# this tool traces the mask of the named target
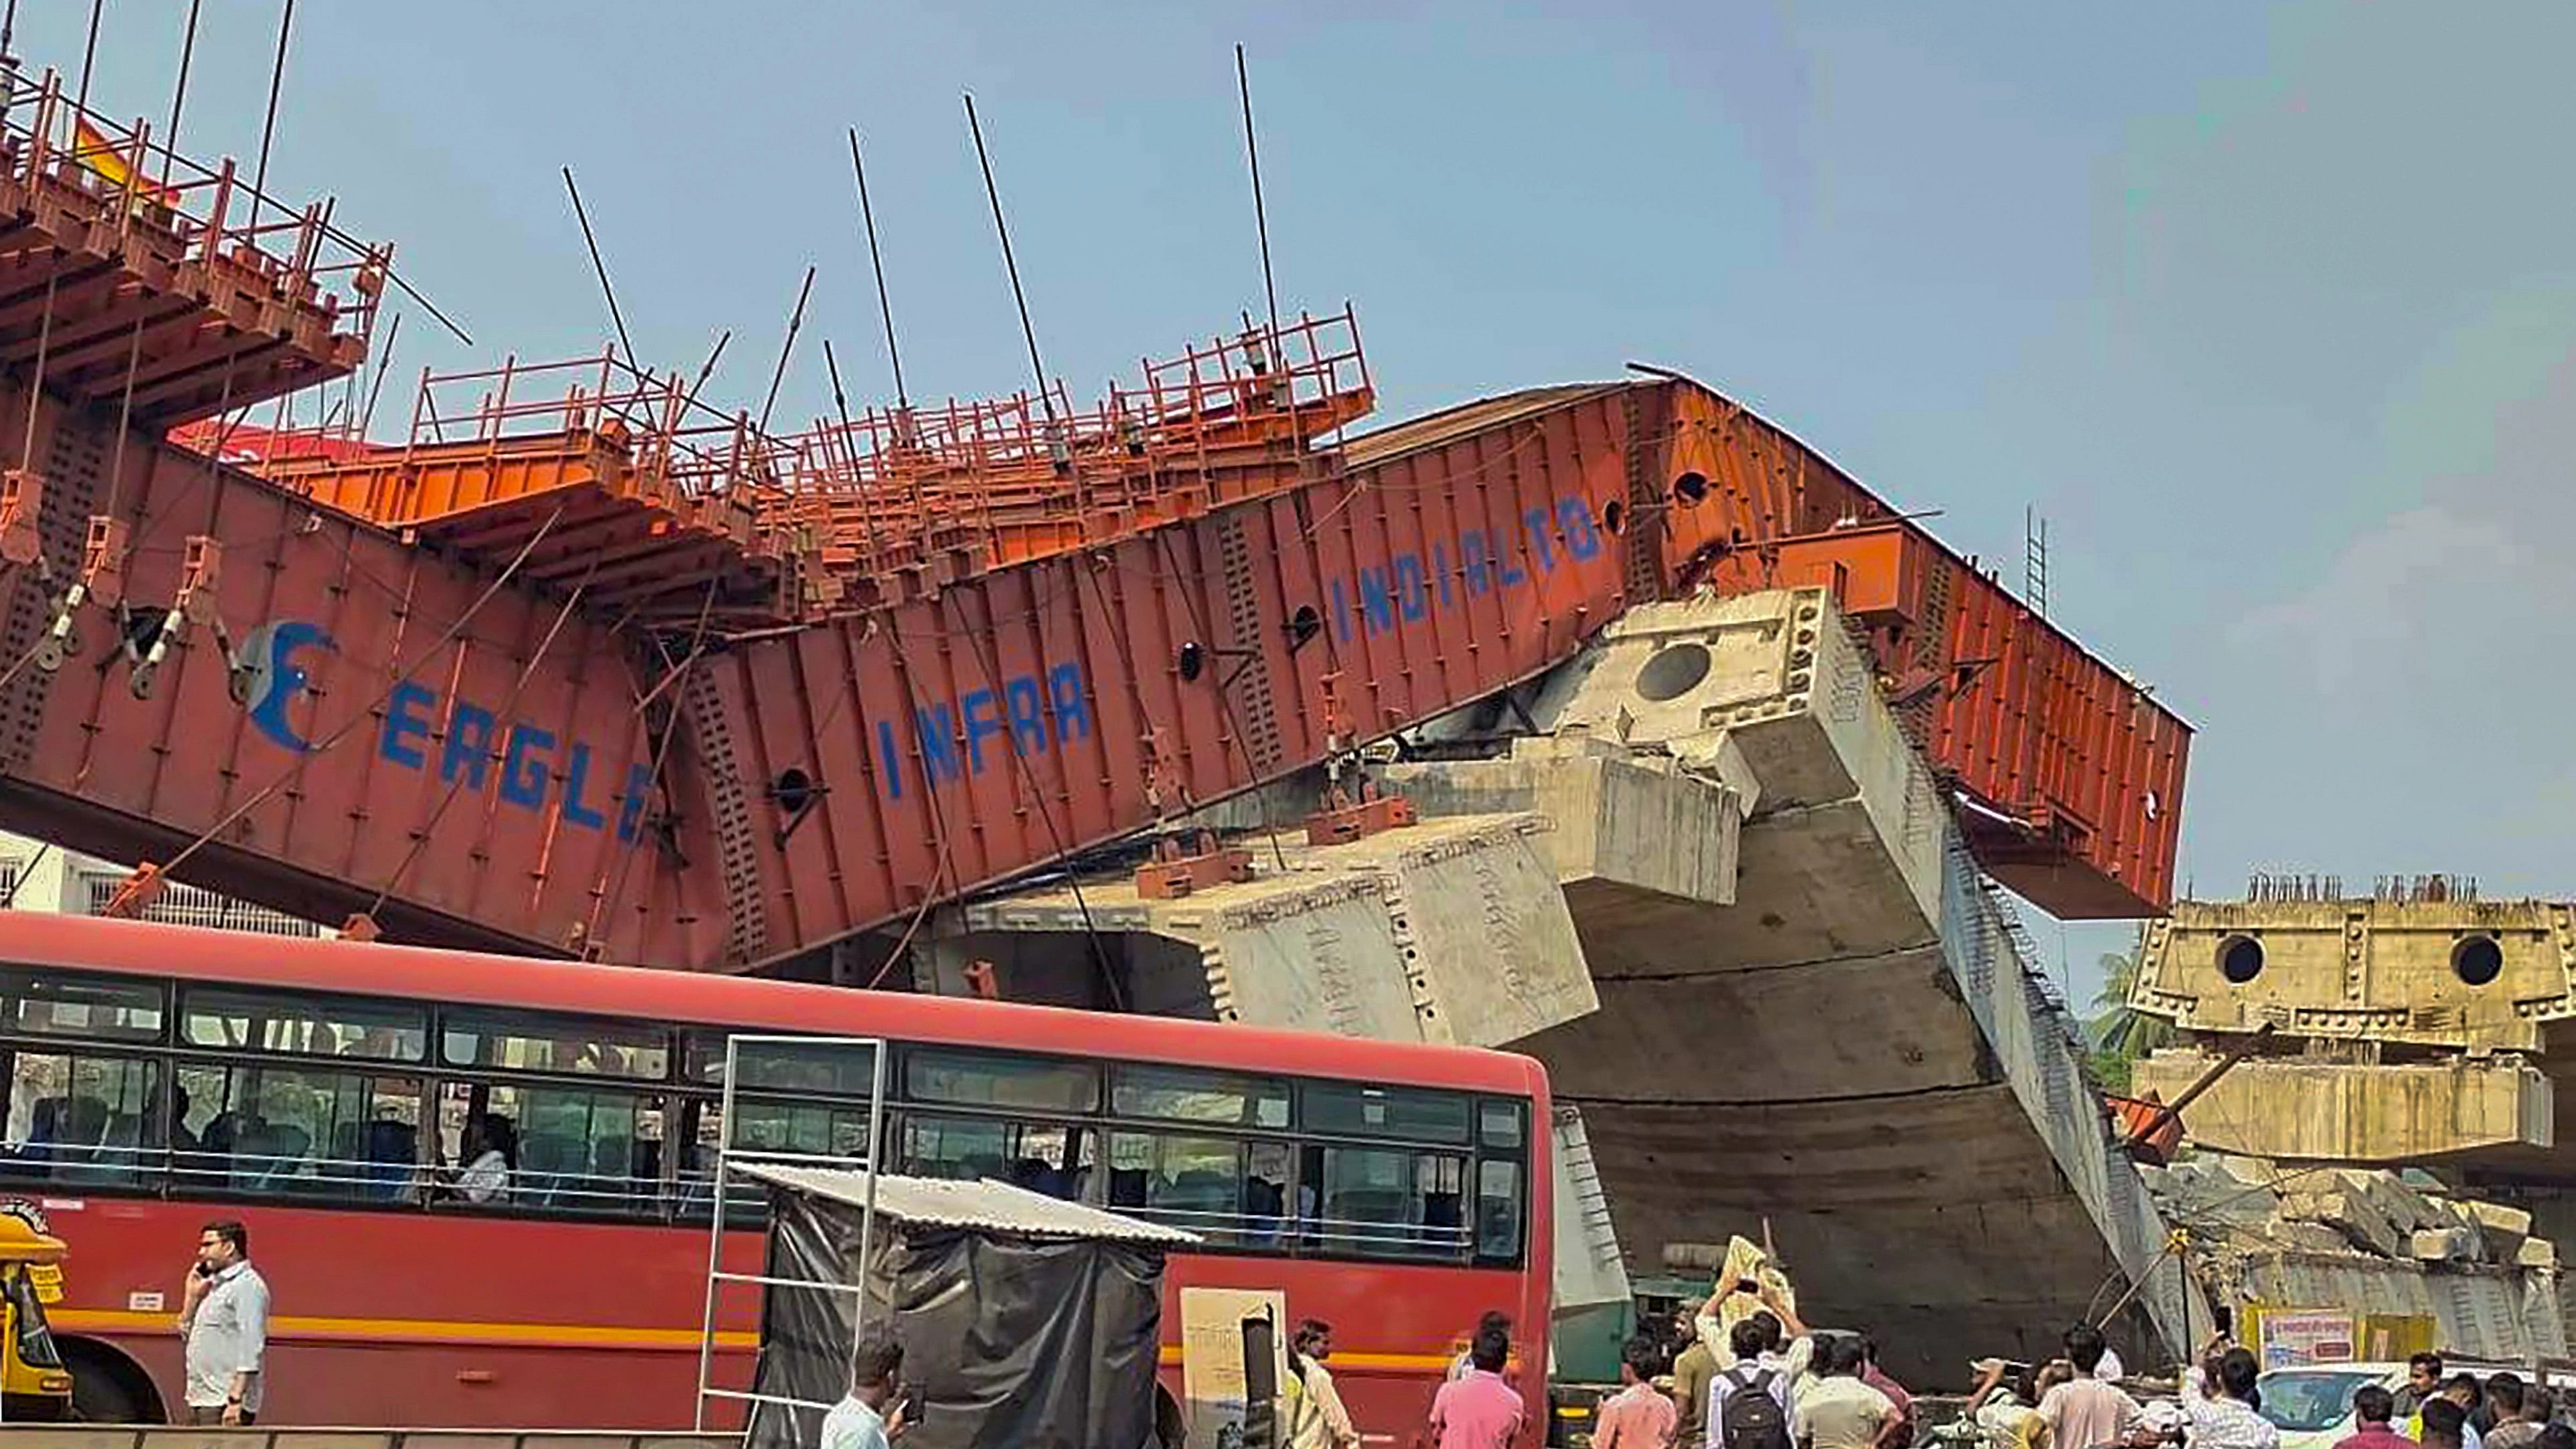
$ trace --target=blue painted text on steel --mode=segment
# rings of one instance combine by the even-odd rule
[[[636,839],[650,783],[649,764],[638,761],[629,767],[622,790],[610,792],[593,745],[525,721],[503,722],[494,711],[459,696],[447,703],[440,730],[440,696],[426,686],[405,679],[389,695],[377,749],[383,759],[414,771],[435,768],[440,779],[480,793],[486,788],[487,772],[498,763],[498,797],[503,804],[534,813],[553,800],[566,824],[593,831],[606,827],[613,810],[617,840]]]
[[[1331,580],[1330,601],[1336,638],[1347,642],[1353,637],[1355,617],[1360,631],[1373,636],[1426,620],[1435,601],[1443,610],[1454,605],[1461,590],[1468,599],[1528,585],[1534,571],[1517,560],[1525,553],[1540,576],[1552,572],[1562,564],[1587,562],[1602,553],[1602,539],[1585,498],[1568,497],[1524,511],[1517,522],[1528,547],[1523,551],[1511,535],[1474,528],[1462,530],[1457,538],[1454,570],[1449,542],[1433,541],[1428,560],[1416,553],[1396,553],[1385,566],[1361,567],[1351,580]]]
[[[907,770],[895,722],[881,717],[876,723],[876,741],[885,793],[899,800],[909,784],[925,780],[934,787],[983,773],[989,766],[1009,767],[1005,747],[1027,755],[1045,754],[1092,733],[1084,676],[1079,663],[1061,663],[1037,673],[1005,676],[998,689],[976,688],[953,699],[914,706],[910,734],[919,764]]]

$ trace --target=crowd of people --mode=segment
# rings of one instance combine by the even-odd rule
[[[1677,1314],[1670,1339],[1640,1334],[1623,1345],[1620,1390],[1599,1402],[1590,1442],[1594,1449],[1915,1449],[1919,1437],[1913,1395],[1884,1371],[1868,1335],[1843,1333],[1819,1339],[1780,1293],[1749,1282],[1722,1286],[1698,1309]],[[1983,1449],[2281,1449],[2281,1429],[2262,1414],[2259,1361],[2220,1330],[2184,1374],[2176,1396],[2143,1403],[2119,1385],[2122,1368],[2099,1330],[2081,1323],[2063,1334],[2062,1356],[2041,1365],[1986,1359],[1962,1412]],[[2356,1429],[2333,1449],[2576,1449],[2576,1428],[2560,1420],[2558,1395],[2513,1373],[2447,1373],[2440,1355],[2415,1354],[2402,1389],[2364,1385],[2351,1396]],[[1485,1313],[1434,1398],[1427,1425],[1433,1449],[1510,1449],[1526,1427],[1529,1406],[1507,1375],[1512,1349],[1510,1317]],[[1309,1317],[1290,1336],[1280,1441],[1288,1449],[1358,1449],[1363,1442],[1327,1366],[1333,1341],[1331,1325]],[[900,1346],[880,1340],[858,1354],[850,1395],[826,1422],[822,1449],[882,1449],[904,1429]],[[1759,1305],[1727,1322],[1726,1298],[1733,1293],[1753,1294]]]
[[[2336,1449],[2384,1449],[2393,1444],[2419,1449],[2576,1449],[2576,1403],[2506,1370],[2481,1378],[2466,1372],[2447,1372],[2439,1354],[2418,1353],[2409,1362],[2408,1382],[2394,1392],[2375,1386],[2365,1386],[2353,1396],[2358,1431]]]
[[[1620,1390],[1598,1403],[1591,1438],[1594,1449],[1914,1449],[1919,1439],[1913,1395],[1886,1373],[1867,1334],[1814,1335],[1782,1295],[1748,1281],[1719,1287],[1703,1306],[1677,1315],[1670,1337],[1638,1336],[1623,1346]],[[1964,1410],[1977,1449],[2281,1449],[2282,1430],[2262,1412],[2259,1360],[2221,1328],[2187,1369],[2174,1396],[2141,1402],[2119,1384],[2124,1370],[2098,1329],[2081,1323],[2063,1334],[2061,1357],[2028,1366],[1985,1359]],[[2439,1355],[2418,1354],[2403,1390],[2366,1385],[2352,1396],[2356,1429],[2334,1449],[2576,1449],[2576,1426],[2561,1421],[2558,1395],[2513,1373],[2447,1373]],[[1430,1427],[1434,1449],[1505,1449],[1523,1426],[1523,1402],[1502,1376],[1509,1351],[1509,1321],[1489,1313],[1435,1401]],[[1290,1449],[1351,1449],[1357,1442],[1318,1362],[1302,1360],[1334,1410],[1329,1428],[1289,1439]],[[1755,1297],[1751,1312],[1724,1313],[1730,1293]]]

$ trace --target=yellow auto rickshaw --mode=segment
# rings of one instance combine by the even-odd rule
[[[51,1337],[44,1306],[62,1299],[61,1263],[69,1252],[63,1241],[41,1232],[16,1213],[0,1213],[0,1417],[10,1422],[59,1421],[70,1417],[73,1381]]]

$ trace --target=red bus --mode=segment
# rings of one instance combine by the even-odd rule
[[[1510,1054],[788,983],[12,912],[0,917],[0,1196],[33,1204],[72,1250],[52,1325],[87,1415],[162,1420],[180,1407],[175,1307],[201,1224],[241,1219],[275,1299],[265,1423],[641,1428],[686,1427],[695,1415],[715,1145],[855,1155],[863,1149],[872,1074],[744,1058],[731,1138],[719,1121],[726,1033],[870,1037],[888,1042],[887,1167],[919,1175],[995,1177],[1193,1229],[1207,1245],[1169,1260],[1162,1375],[1167,1423],[1181,1418],[1180,1291],[1194,1286],[1280,1290],[1289,1316],[1332,1322],[1336,1381],[1371,1445],[1411,1445],[1449,1362],[1482,1311],[1511,1314],[1533,1446],[1543,1434],[1550,1253],[1549,1087],[1537,1062]],[[731,1382],[747,1382],[758,1304],[728,1291],[719,1342]],[[727,1233],[727,1269],[760,1272],[760,1231]],[[496,1141],[509,1166],[500,1179],[461,1170]]]

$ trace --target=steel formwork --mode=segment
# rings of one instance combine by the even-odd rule
[[[1670,380],[1548,390],[1454,410],[1300,458],[1314,479],[1018,562],[885,585],[883,599],[732,615],[711,608],[703,574],[647,627],[581,582],[598,548],[552,542],[583,518],[556,488],[513,498],[515,531],[471,547],[426,548],[297,492],[312,463],[283,466],[287,487],[153,446],[127,458],[132,597],[162,599],[178,589],[182,537],[218,539],[226,561],[213,608],[245,650],[181,650],[148,701],[112,665],[17,679],[20,706],[0,720],[0,814],[84,848],[156,857],[187,848],[197,878],[327,920],[363,908],[393,933],[718,969],[751,968],[909,914],[1391,733],[1550,669],[1634,599],[1694,586],[1757,587],[1812,553],[1869,622],[1885,679],[1925,705],[1930,756],[1984,812],[1974,824],[1989,860],[2042,903],[2071,914],[2140,914],[2164,903],[2187,734],[2180,722],[1778,430],[1691,383]],[[572,431],[435,446],[576,453]],[[0,449],[25,403],[0,392]]]

